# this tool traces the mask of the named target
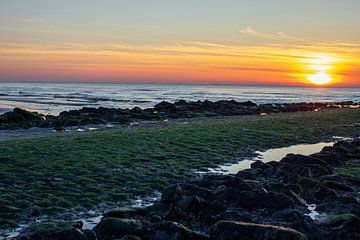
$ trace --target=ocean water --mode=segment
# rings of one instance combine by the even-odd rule
[[[100,107],[131,108],[137,106],[144,108],[151,107],[163,100],[173,102],[180,99],[195,101],[208,99],[212,101],[221,100],[253,101],[259,104],[268,103],[314,102],[352,101],[356,102],[360,102],[360,88],[331,88],[297,87],[267,86],[213,85],[176,85],[154,84],[115,84],[83,83],[0,83],[0,113],[8,111],[15,107],[18,107],[47,114],[57,114],[62,111],[84,107]]]

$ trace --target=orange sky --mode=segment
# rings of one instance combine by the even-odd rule
[[[0,81],[123,82],[195,83],[240,84],[360,86],[360,31],[358,26],[360,6],[360,0],[340,0],[297,1],[290,5],[285,0],[267,1],[226,0],[226,5],[224,1],[210,0],[205,4],[201,1],[172,1],[158,0],[153,2],[142,0],[131,2],[110,0],[106,2],[81,0],[75,1],[35,1],[5,0],[0,2]]]
[[[351,46],[351,53],[348,48],[340,45],[332,44],[328,46],[309,46],[303,45],[295,46],[276,45],[263,47],[259,46],[242,46],[214,44],[199,42],[183,42],[169,45],[126,45],[62,44],[56,43],[44,45],[32,44],[14,44],[0,45],[0,74],[3,79],[45,80],[56,81],[96,81],[100,80],[105,81],[175,82],[202,83],[227,83],[301,85],[309,83],[312,75],[317,76],[330,76],[331,80],[327,85],[358,85],[360,46]]]

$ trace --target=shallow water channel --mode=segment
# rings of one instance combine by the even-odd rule
[[[208,172],[214,173],[227,174],[235,174],[242,170],[249,169],[252,163],[256,161],[261,161],[265,163],[272,161],[279,161],[287,155],[291,153],[294,154],[310,155],[321,151],[324,147],[329,146],[333,146],[335,142],[322,142],[314,144],[303,144],[295,145],[288,147],[270,149],[263,152],[259,151],[255,152],[257,156],[251,159],[240,160],[239,162],[231,164],[225,164],[221,165],[216,168],[208,168]],[[205,172],[198,172],[201,173],[207,173]]]

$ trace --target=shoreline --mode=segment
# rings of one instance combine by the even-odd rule
[[[350,102],[314,103],[304,103],[262,104],[258,105],[252,101],[240,102],[232,100],[225,100],[213,102],[207,100],[203,101],[189,102],[180,100],[173,103],[163,101],[152,108],[143,109],[136,107],[131,109],[111,108],[103,108],[105,107],[93,108],[85,107],[78,110],[72,110],[61,112],[58,116],[40,114],[22,109],[16,108],[11,111],[0,115],[0,129],[4,130],[19,129],[27,129],[36,127],[41,128],[52,128],[58,131],[64,131],[68,127],[107,124],[129,124],[138,121],[162,121],[172,119],[207,117],[232,116],[247,115],[259,115],[264,116],[282,112],[298,112],[321,111],[331,109],[360,109],[360,103]]]
[[[77,133],[83,133],[104,131],[123,130],[135,128],[159,127],[171,124],[184,124],[193,123],[211,120],[215,121],[238,120],[253,120],[261,118],[262,119],[270,119],[274,117],[284,118],[289,117],[300,117],[307,113],[313,112],[315,114],[320,113],[320,111],[304,111],[297,112],[279,112],[263,115],[244,115],[222,116],[211,116],[207,117],[203,116],[198,117],[184,118],[183,117],[170,119],[152,120],[142,120],[126,123],[119,123],[93,124],[73,126],[64,127],[60,132],[50,127],[34,127],[26,129],[21,128],[5,129],[0,129],[0,142],[3,141],[21,138],[43,137]],[[357,108],[328,108],[321,110],[321,112],[334,111],[357,111]],[[355,125],[360,124],[360,121],[353,124]]]

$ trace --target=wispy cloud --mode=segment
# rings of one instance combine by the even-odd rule
[[[306,43],[311,41],[305,39],[293,36],[288,35],[282,32],[274,33],[267,33],[259,32],[252,28],[252,27],[248,27],[244,29],[242,29],[239,31],[240,33],[249,35],[255,37],[273,40],[280,41],[293,41],[302,42]]]

